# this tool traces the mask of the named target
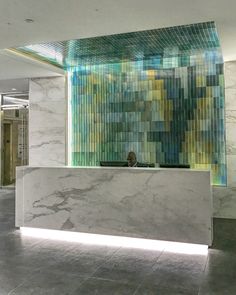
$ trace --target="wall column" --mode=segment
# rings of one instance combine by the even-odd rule
[[[62,166],[66,165],[66,131],[67,113],[66,100],[65,81],[65,77],[51,77],[49,78],[38,78],[30,80],[29,91],[29,162],[29,166]]]
[[[227,172],[227,187],[214,187],[214,216],[224,218],[236,218],[236,60],[231,62],[226,62],[224,71],[225,77],[225,108],[226,146]]]

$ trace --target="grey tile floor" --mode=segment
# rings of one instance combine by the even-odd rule
[[[74,243],[53,241],[26,237],[22,237],[19,231],[14,229],[14,191],[1,189],[0,194],[0,295],[32,295],[75,295],[79,294],[84,295],[88,294],[115,295],[125,294],[140,295],[220,295],[236,295],[236,221],[224,219],[214,219],[214,243],[207,256],[189,255],[169,253],[164,250],[156,251],[97,246]]]

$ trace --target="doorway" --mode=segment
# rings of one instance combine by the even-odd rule
[[[9,185],[13,183],[12,174],[11,176],[12,166],[12,124],[10,123],[4,123],[3,126],[3,173],[3,185]]]
[[[14,185],[16,178],[16,166],[28,165],[28,109],[6,109],[2,110],[2,159],[1,180],[3,186]]]

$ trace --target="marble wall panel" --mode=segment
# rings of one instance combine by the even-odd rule
[[[49,78],[39,78],[30,80],[30,85],[29,98],[30,102],[29,113],[29,166],[63,166],[66,162],[66,117],[67,113],[66,108],[66,102],[65,81],[64,77],[51,77]]]
[[[225,114],[226,116],[226,123],[232,123],[236,124],[236,110],[226,110]],[[226,129],[228,130],[230,126],[228,128],[226,125]],[[236,100],[236,97],[235,98]]]
[[[24,214],[23,209],[24,208],[23,203],[23,193],[24,189],[23,184],[24,168],[26,167],[22,166],[16,168],[16,192],[15,211],[15,226],[18,227],[23,226],[24,218],[23,219]]]
[[[236,61],[230,61],[232,62],[227,62],[224,64],[225,80],[225,88],[228,89],[236,89]]]
[[[225,108],[226,112],[227,110],[231,111],[232,110],[236,110],[236,87],[235,89],[231,88],[226,88],[225,91]],[[227,80],[227,77],[224,79]]]
[[[225,103],[226,135],[226,146],[227,168],[227,187],[214,187],[213,191],[214,209],[214,216],[221,218],[236,218],[236,60],[231,62],[226,62],[224,66],[225,80]]]
[[[227,172],[228,170],[227,185],[229,187],[236,187],[236,155],[227,155]]]
[[[230,218],[235,219],[236,217],[236,213],[235,215],[236,209],[236,187],[230,187],[232,186],[224,187],[215,186],[213,189],[213,193],[214,199],[213,197],[214,212],[214,216],[220,218]]]
[[[227,122],[226,125],[226,152],[227,156],[232,155],[236,155],[236,123]],[[234,110],[233,112],[233,116],[231,111],[230,115],[229,112],[227,118],[226,120],[231,121],[233,121],[235,117],[234,116]]]

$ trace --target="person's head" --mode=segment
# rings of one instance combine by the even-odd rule
[[[134,165],[137,161],[136,154],[132,151],[131,150],[128,154],[127,161],[128,159],[128,166],[133,166],[133,163]]]

